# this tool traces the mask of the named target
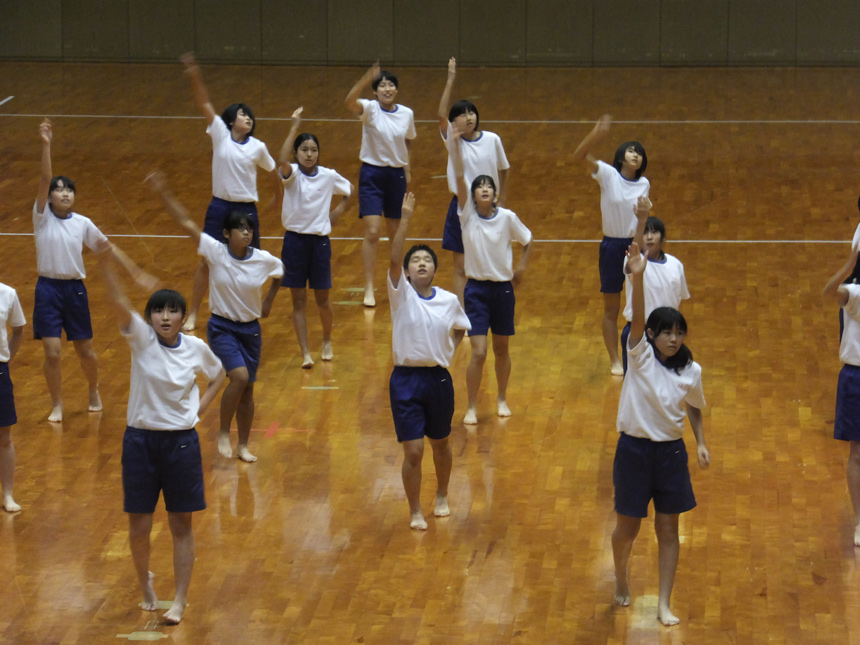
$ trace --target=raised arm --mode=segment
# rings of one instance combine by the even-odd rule
[[[345,100],[345,104],[348,110],[357,116],[361,116],[363,112],[363,108],[361,104],[358,100],[363,92],[380,73],[380,67],[377,60],[363,75],[350,90]]]
[[[50,119],[44,118],[40,125],[39,130],[42,148],[40,174],[40,178],[37,196],[37,211],[41,213],[44,209],[48,199],[50,190],[50,185],[52,177],[51,145],[52,139],[52,125]]]
[[[604,114],[598,121],[590,133],[584,138],[575,151],[573,157],[574,161],[587,160],[592,167],[592,171],[597,169],[597,161],[591,154],[591,150],[604,138],[609,131],[611,123],[611,118],[608,114]]]
[[[465,180],[465,173],[462,155],[461,130],[453,123],[449,125],[449,134],[447,144],[455,175],[457,184],[457,198],[459,208],[463,209],[468,202],[470,189]]]
[[[281,148],[279,156],[280,170],[282,178],[287,179],[292,174],[292,170],[290,162],[290,154],[293,149],[293,143],[297,136],[301,121],[301,115],[303,111],[303,107],[299,107],[291,114],[291,128]]]
[[[443,138],[447,138],[448,126],[448,115],[450,107],[450,101],[451,93],[456,76],[456,61],[454,57],[450,57],[448,64],[447,81],[440,100],[438,111],[439,128]]]
[[[395,288],[398,288],[399,282],[402,272],[403,261],[405,254],[405,243],[407,235],[409,222],[414,212],[415,197],[413,193],[407,192],[403,200],[400,223],[396,233],[391,242],[391,250],[389,271],[389,275],[391,282]]]
[[[633,240],[638,244],[640,248],[644,248],[644,233],[647,221],[652,205],[650,199],[646,196],[640,196],[634,206],[634,213],[637,219],[637,225]]]
[[[211,124],[216,115],[215,109],[211,102],[207,89],[203,81],[201,72],[194,55],[192,51],[180,56],[180,61],[185,65],[185,71],[189,78],[191,83],[193,96],[196,103],[206,119],[207,125]]]
[[[854,270],[857,263],[859,246],[852,245],[850,257],[844,266],[839,269],[830,279],[825,286],[823,293],[825,297],[835,297],[840,306],[845,306],[848,301],[848,290],[841,286],[845,280]]]
[[[708,449],[706,445],[704,433],[702,413],[701,409],[695,407],[685,402],[686,410],[697,444],[697,454],[699,467],[706,470],[710,463],[710,457]]]
[[[132,309],[130,303],[120,285],[113,264],[113,255],[110,248],[107,246],[98,253],[100,273],[106,285],[109,297],[113,306],[119,325],[121,329],[128,329],[131,323],[132,315]]]
[[[356,192],[355,186],[350,181],[350,194],[347,196],[342,196],[340,203],[329,213],[330,221],[333,225],[339,217],[347,210],[348,210],[354,201]]]
[[[647,264],[647,251],[641,255],[638,243],[634,242],[629,247],[627,253],[627,267],[631,276],[632,288],[632,318],[630,322],[630,333],[628,339],[629,346],[634,347],[638,345],[645,333],[645,306],[643,277]]]
[[[147,182],[155,192],[159,194],[168,212],[177,224],[179,224],[189,235],[196,245],[199,245],[200,239],[202,232],[195,222],[190,218],[187,211],[170,190],[163,174],[159,171],[153,171],[146,179]]]

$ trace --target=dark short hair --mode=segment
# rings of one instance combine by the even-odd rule
[[[167,289],[162,289],[153,293],[150,297],[145,307],[145,316],[147,323],[151,322],[151,316],[153,311],[160,310],[167,308],[171,309],[174,308],[179,309],[184,317],[187,309],[186,302],[183,296],[178,291]]]
[[[293,150],[294,154],[297,153],[299,147],[306,141],[310,140],[314,141],[319,149],[320,145],[318,139],[315,134],[309,133],[300,133],[296,138],[293,145]]]
[[[469,112],[474,113],[476,118],[475,130],[479,130],[479,113],[477,108],[470,100],[460,100],[453,104],[449,112],[448,121],[453,122],[457,117]]]
[[[645,324],[646,331],[650,330],[655,337],[665,331],[675,328],[686,334],[687,330],[687,323],[680,311],[671,307],[658,307],[651,312]],[[677,374],[693,361],[692,353],[686,345],[682,343],[677,353],[662,363],[666,368],[675,370]],[[654,343],[653,339],[646,332],[646,338],[653,348]]]
[[[227,126],[231,131],[239,110],[241,109],[244,113],[252,119],[252,126],[248,136],[253,136],[255,131],[256,121],[253,112],[249,106],[243,103],[234,103],[226,108],[223,112],[221,116],[222,119]]]
[[[425,251],[429,253],[434,263],[434,270],[438,268],[438,262],[437,257],[432,248],[424,244],[419,244],[411,247],[407,252],[405,256],[403,265],[404,269],[407,269],[411,258],[414,253],[420,251]]]
[[[478,175],[473,181],[471,185],[470,192],[470,196],[474,199],[475,190],[485,184],[489,184],[492,188],[494,192],[494,195],[498,196],[498,191],[494,180],[491,176],[487,175]]]
[[[59,187],[59,183],[62,182],[64,187],[69,188],[72,192],[76,194],[76,189],[74,181],[64,176],[54,176],[50,182],[49,193],[52,192]]]
[[[383,80],[388,80],[394,84],[395,88],[399,89],[399,85],[398,80],[396,75],[386,70],[382,70],[372,82],[371,86],[375,93],[379,85]]]
[[[666,232],[664,223],[658,218],[653,216],[649,216],[646,221],[644,232],[652,231],[655,232],[660,233],[662,239],[665,241],[666,236]]]
[[[644,173],[647,167],[647,156],[644,147],[637,141],[628,141],[620,145],[616,151],[613,162],[613,166],[620,172],[625,158],[625,154],[628,148],[632,147],[642,158],[642,162],[635,175],[637,180]]]
[[[228,231],[231,231],[239,228],[244,223],[248,225],[253,230],[254,226],[251,216],[246,212],[238,210],[230,210],[224,218],[224,224],[223,228]]]

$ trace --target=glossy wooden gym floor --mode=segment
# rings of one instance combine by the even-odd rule
[[[827,278],[847,259],[860,189],[860,69],[461,69],[454,93],[479,105],[484,129],[500,133],[511,161],[509,205],[534,232],[533,259],[518,297],[508,421],[494,417],[495,382],[489,357],[475,429],[462,427],[468,347],[459,351],[452,369],[458,402],[453,433],[452,516],[411,532],[386,389],[391,366],[390,317],[383,283],[388,244],[380,244],[375,311],[360,307],[360,224],[355,207],[334,228],[335,361],[303,371],[290,317],[290,297],[282,291],[267,321],[252,446],[260,461],[253,466],[216,456],[216,409],[200,422],[209,509],[196,515],[197,557],[186,616],[179,627],[160,626],[157,614],[141,612],[121,505],[120,455],[128,389],[129,352],[108,309],[92,253],[85,254],[105,410],[87,414],[85,381],[70,345],[63,355],[65,422],[51,426],[40,344],[28,339],[12,366],[19,420],[13,431],[17,454],[15,494],[24,511],[0,516],[0,640],[24,643],[103,643],[162,635],[178,643],[860,643],[860,581],[844,472],[847,446],[831,439],[838,360],[838,308],[819,295]],[[681,518],[681,558],[672,602],[681,625],[665,629],[656,622],[656,544],[651,523],[644,523],[632,557],[632,607],[614,609],[610,537],[614,524],[611,475],[620,380],[611,376],[600,333],[602,307],[596,265],[600,223],[598,186],[571,157],[576,145],[604,111],[617,120],[599,158],[609,159],[619,141],[638,138],[648,150],[654,212],[667,223],[669,251],[684,261],[692,298],[682,306],[690,326],[688,344],[703,367],[711,469],[690,466],[699,507]],[[162,168],[185,206],[201,220],[211,192],[211,145],[179,65],[13,64],[0,65],[2,142],[0,237],[4,252],[0,280],[17,288],[30,325],[36,269],[31,218],[39,171],[38,123],[45,114],[54,120],[54,170],[77,180],[77,206],[137,262],[188,295],[196,262],[193,245],[179,233],[142,182],[151,169]],[[241,99],[258,117],[257,134],[277,156],[295,106],[304,105],[305,128],[321,140],[321,162],[357,182],[360,126],[343,107],[343,98],[362,68],[202,67],[216,108]],[[401,68],[399,101],[413,108],[418,119],[412,187],[419,202],[410,238],[429,239],[437,249],[448,199],[444,155],[434,117],[445,78],[445,60],[436,68]],[[162,507],[153,534],[154,586],[164,600],[172,593],[171,541]],[[280,210],[266,209],[274,192],[270,177],[260,176],[263,248],[279,254]],[[428,449],[422,499],[431,511],[435,479]],[[318,317],[309,303],[310,339],[316,356],[321,344]],[[439,287],[452,283],[448,252],[440,254]],[[132,291],[141,310],[148,294]]]

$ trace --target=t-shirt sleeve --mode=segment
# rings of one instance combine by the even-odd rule
[[[460,220],[461,226],[465,225],[474,215],[475,211],[474,204],[469,198],[466,204],[463,208],[458,204],[457,212]]]
[[[407,289],[412,288],[406,277],[404,269],[401,266],[401,275],[397,288],[393,285],[390,274],[386,271],[390,308],[392,315],[404,304],[408,295]]]
[[[645,333],[644,332],[639,342],[635,347],[631,347],[629,341],[629,335],[628,338],[628,362],[631,368],[636,367],[636,368],[640,367],[653,356],[653,349],[648,341]]]
[[[230,136],[230,132],[221,117],[216,115],[212,122],[208,126],[206,131],[213,140],[213,146],[224,140]]]
[[[212,264],[216,264],[220,261],[224,245],[207,234],[201,234],[198,246],[197,254],[203,257]]]
[[[33,221],[34,229],[39,229],[42,225],[44,218],[45,213],[49,208],[47,201],[46,202],[44,210],[41,213],[38,209],[38,201],[35,200],[33,208]]]
[[[361,98],[357,100],[362,107],[362,112],[359,118],[362,122],[368,125],[372,125],[374,123],[376,116],[376,109],[378,106],[378,102],[374,100],[362,99]]]
[[[270,254],[269,255],[269,270],[268,277],[275,278],[279,278],[283,277],[284,273],[284,266],[282,261],[278,258]]]
[[[509,228],[511,239],[518,242],[524,246],[530,243],[532,239],[532,235],[530,231],[514,213],[509,222]]]
[[[462,306],[459,302],[455,295],[452,304],[452,310],[451,317],[453,321],[453,328],[467,331],[471,330],[471,324]]]
[[[701,374],[701,368],[697,363],[693,363],[689,369],[694,369],[696,373],[696,380],[685,396],[685,402],[691,406],[700,409],[704,408],[706,404],[704,396]]]
[[[860,321],[860,286],[856,285],[844,285],[848,293],[848,301],[843,308],[846,314],[859,321]]]
[[[348,197],[351,193],[351,187],[350,182],[338,173],[332,170],[333,188],[333,194],[346,196]]]
[[[209,381],[214,380],[220,373],[222,368],[222,364],[220,360],[209,347],[206,343],[200,340],[200,351],[202,371]]]
[[[95,225],[91,220],[87,219],[86,222],[83,238],[85,245],[91,250],[97,250],[109,240]]]
[[[276,165],[275,161],[269,153],[265,144],[260,141],[259,144],[259,149],[256,162],[258,166],[270,173],[274,169]]]
[[[10,326],[15,327],[22,327],[27,323],[16,291],[13,288],[9,312],[7,320]]]
[[[137,312],[132,312],[131,319],[128,328],[120,328],[121,333],[126,339],[130,346],[133,353],[138,353],[144,350],[151,341],[151,334],[155,333],[151,326],[146,324],[142,317]]]
[[[679,262],[680,295],[682,301],[690,298],[691,296],[689,292],[687,282],[686,283],[685,271],[682,263]]]
[[[410,109],[407,129],[405,137],[406,139],[411,140],[415,139],[417,136],[417,132],[415,127],[414,118],[414,114]]]
[[[496,156],[496,164],[498,170],[506,170],[510,168],[510,165],[506,156],[504,148],[500,137],[496,136],[495,140]]]

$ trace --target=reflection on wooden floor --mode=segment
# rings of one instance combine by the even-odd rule
[[[164,627],[140,608],[121,506],[120,451],[128,389],[128,348],[108,314],[92,255],[86,257],[105,412],[87,414],[85,381],[69,346],[63,360],[66,422],[52,427],[38,343],[27,341],[12,368],[18,408],[16,494],[24,512],[0,517],[0,640],[24,643],[107,643],[158,631],[178,643],[860,643],[860,586],[844,472],[847,447],[831,439],[837,358],[838,309],[819,295],[825,281],[847,257],[848,241],[856,225],[860,128],[857,112],[860,70],[820,69],[465,70],[454,92],[478,103],[485,128],[501,134],[511,161],[509,203],[539,239],[519,300],[508,421],[493,417],[494,382],[487,373],[475,430],[461,426],[468,349],[461,349],[452,370],[457,388],[450,518],[431,520],[427,533],[410,532],[389,406],[390,318],[382,288],[375,311],[359,307],[361,225],[354,209],[334,229],[334,240],[335,361],[304,371],[291,326],[289,295],[282,292],[263,327],[265,340],[252,449],[261,459],[253,466],[216,456],[214,409],[200,422],[209,509],[196,516],[197,558],[186,618],[179,627]],[[612,459],[620,382],[610,377],[599,329],[601,305],[596,268],[599,221],[597,185],[569,158],[576,144],[604,110],[618,120],[601,158],[609,158],[618,142],[636,137],[647,147],[655,212],[667,222],[670,251],[684,262],[693,299],[684,305],[691,332],[688,343],[704,369],[711,470],[691,469],[699,507],[681,519],[681,560],[672,603],[682,625],[667,630],[656,623],[656,544],[651,526],[644,524],[632,558],[633,607],[611,607]],[[30,321],[36,273],[30,214],[38,180],[39,116],[51,114],[55,125],[54,169],[77,180],[77,205],[139,263],[188,294],[196,262],[187,239],[153,237],[178,233],[141,182],[155,166],[167,171],[181,200],[201,218],[210,193],[210,143],[178,66],[2,64],[3,92],[3,171],[0,176],[1,281],[16,287]],[[322,142],[322,162],[356,181],[360,132],[341,102],[360,69],[209,67],[203,68],[216,106],[243,99],[259,116],[257,134],[276,154],[298,104]],[[413,237],[439,239],[447,201],[443,151],[432,121],[445,78],[444,60],[437,69],[400,69],[401,99],[419,118],[413,175],[418,204]],[[166,599],[173,585],[167,516],[159,508],[152,546],[156,590]],[[279,213],[263,212],[264,249],[279,253]],[[432,465],[425,459],[424,509],[432,507]],[[320,349],[319,323],[309,304],[311,344]],[[444,253],[437,283],[451,285],[450,259]],[[274,190],[263,177],[260,206],[266,207]]]

